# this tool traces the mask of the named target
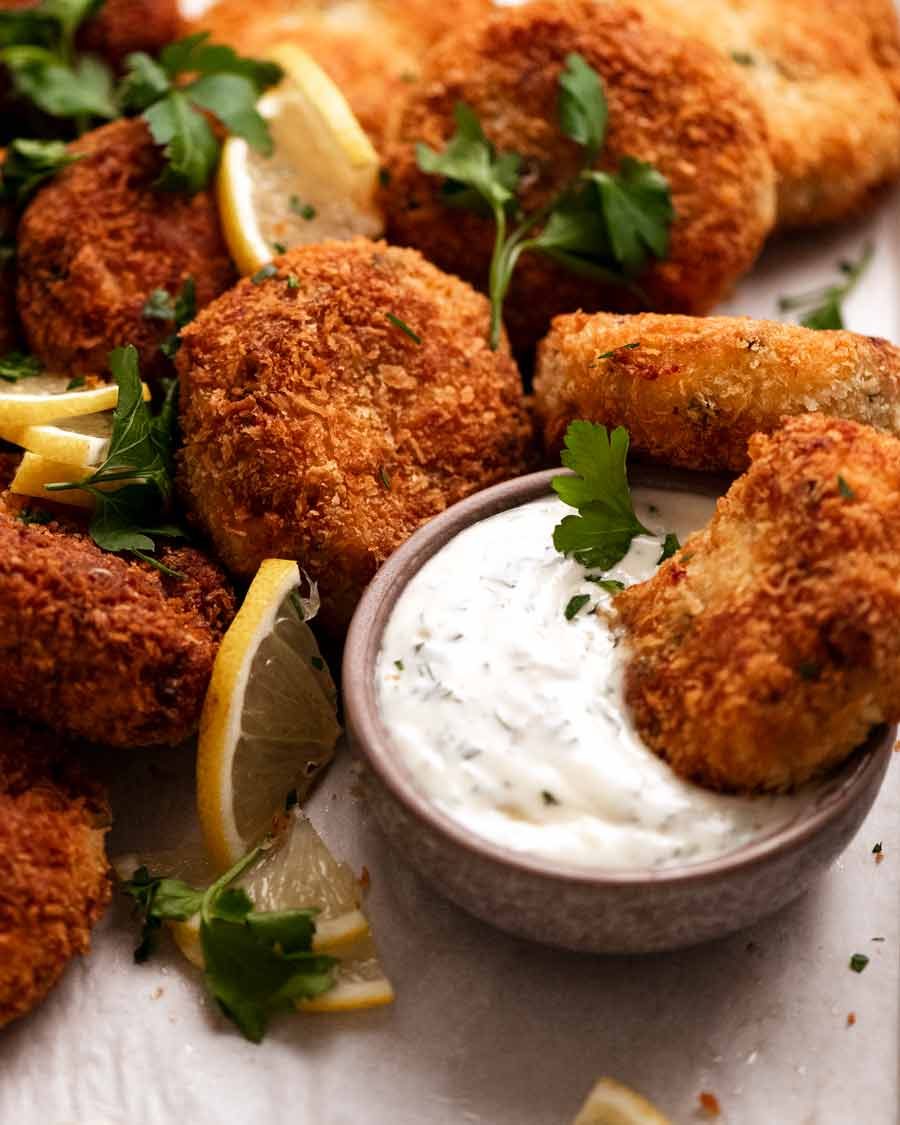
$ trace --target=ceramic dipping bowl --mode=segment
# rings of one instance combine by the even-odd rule
[[[770,915],[804,892],[831,864],[855,836],[878,794],[897,735],[897,728],[879,728],[789,823],[725,856],[681,867],[621,870],[565,865],[505,848],[469,832],[438,808],[418,789],[381,718],[376,693],[376,665],[385,626],[404,587],[427,560],[465,528],[502,511],[549,495],[554,470],[523,477],[480,492],[431,520],[388,560],[370,585],[351,623],[343,660],[343,694],[346,722],[352,745],[366,766],[367,790],[376,818],[397,852],[449,899],[479,918],[507,932],[546,944],[593,953],[639,953],[672,950],[726,935]],[[728,487],[726,478],[638,466],[630,469],[631,484],[718,496]]]

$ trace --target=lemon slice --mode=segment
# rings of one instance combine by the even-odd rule
[[[110,436],[112,432],[113,416],[111,410],[102,413],[80,416],[37,425],[0,427],[0,439],[20,446],[28,451],[61,464],[79,467],[95,467],[102,463],[108,454]]]
[[[82,509],[93,510],[94,499],[89,493],[75,489],[60,491],[48,491],[46,485],[54,483],[65,483],[84,480],[94,471],[88,466],[79,467],[54,461],[26,451],[9,486],[9,492]]]
[[[376,203],[379,164],[377,154],[339,89],[309,55],[294,45],[284,44],[266,53],[286,70],[282,83],[259,101],[258,110],[268,123],[275,146],[272,156],[261,156],[239,137],[230,136],[224,145],[217,181],[218,200],[226,242],[241,273],[252,274],[285,248],[332,239],[347,239],[357,236],[377,237],[383,231],[383,217]]]
[[[296,1007],[303,1012],[345,1012],[363,1010],[390,1004],[394,999],[394,989],[381,968],[373,938],[368,934],[348,948],[339,948],[329,952],[339,958],[335,983],[330,990],[314,998],[295,1001]]]
[[[314,586],[309,600],[300,596],[301,577],[296,561],[266,560],[261,566],[240,609],[219,648],[201,718],[197,766],[197,796],[200,821],[208,852],[222,871],[230,867],[270,830],[273,816],[283,809],[286,795],[294,789],[301,800],[318,774],[331,759],[340,731],[335,712],[336,692],[314,637],[300,611],[308,619],[319,607]]]
[[[0,427],[34,425],[114,409],[118,398],[118,388],[114,383],[81,390],[66,390],[71,380],[66,376],[43,372],[11,384],[0,381]]]
[[[610,1078],[602,1078],[596,1084],[572,1125],[671,1125],[670,1120],[661,1113],[647,1100],[628,1087]]]

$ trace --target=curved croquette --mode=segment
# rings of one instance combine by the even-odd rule
[[[459,280],[441,273],[415,252],[361,240],[301,247],[276,260],[277,274],[256,285],[246,279],[212,305],[185,331],[178,359],[183,446],[180,456],[181,480],[188,504],[209,534],[228,569],[248,579],[266,557],[296,558],[320,585],[323,625],[333,632],[344,629],[363,590],[381,563],[424,521],[473,491],[521,472],[530,431],[518,372],[505,343],[495,353],[487,347],[488,302]]]
[[[752,438],[750,470],[731,487],[706,529],[690,537],[681,550],[648,581],[620,593],[613,602],[627,640],[625,694],[637,728],[645,742],[683,776],[719,790],[746,791],[789,789],[838,764],[865,741],[873,726],[900,718],[900,440],[856,423],[809,415],[789,419],[777,434]]]
[[[234,595],[220,570],[193,548],[161,548],[158,560],[183,577],[169,577],[148,564],[101,551],[75,522],[26,523],[20,518],[23,508],[33,517],[35,501],[23,505],[12,497],[0,507],[0,707],[51,727],[54,731],[111,746],[125,747],[179,743],[195,730],[219,641],[235,610]]]
[[[89,951],[91,930],[102,915],[111,895],[104,841],[110,813],[100,790],[76,772],[59,738],[0,713],[0,1026],[24,1015],[44,999],[72,958]]]
[[[817,331],[794,325],[743,318],[596,314],[559,317],[540,346],[535,384],[535,410],[548,454],[557,454],[570,420],[581,419],[629,429],[633,450],[672,466],[740,472],[748,465],[747,443],[753,433],[775,431],[785,415],[817,411],[867,424],[900,436],[900,349],[883,340],[843,331]]]
[[[520,199],[527,214],[549,201],[580,167],[581,149],[562,136],[557,118],[558,82],[568,54],[578,51],[604,79],[609,106],[608,142],[597,164],[610,170],[626,155],[652,163],[669,181],[677,216],[672,228],[669,258],[652,264],[638,280],[652,309],[700,314],[707,312],[753,264],[774,219],[774,176],[761,115],[754,99],[734,75],[734,67],[706,46],[648,25],[633,9],[581,0],[561,0],[502,10],[442,40],[423,61],[423,75],[399,113],[386,152],[387,183],[382,192],[390,240],[415,247],[438,265],[485,289],[495,229],[492,220],[444,203],[441,179],[420,172],[415,156],[418,141],[442,150],[455,129],[453,110],[460,101],[471,105],[498,151],[519,153],[525,160]],[[546,332],[553,315],[579,308],[638,311],[643,301],[631,291],[574,275],[533,252],[520,259],[505,306],[506,323],[516,351],[526,351]]]
[[[109,350],[130,343],[138,347],[144,378],[165,374],[171,366],[158,347],[174,330],[171,322],[145,318],[142,311],[152,291],[161,288],[176,296],[188,277],[195,282],[197,307],[201,308],[231,284],[235,275],[224,244],[213,194],[204,190],[193,196],[153,188],[163,166],[162,156],[142,119],[119,120],[85,135],[70,147],[80,158],[43,187],[23,213],[18,230],[18,309],[30,349],[51,369],[87,374],[105,372]]]
[[[258,0],[250,6],[243,0],[221,0],[195,20],[195,30],[210,30],[216,42],[229,43],[247,54],[262,57],[273,44],[295,43],[311,54],[343,92],[360,122],[377,148],[382,145],[393,108],[419,73],[424,52],[452,27],[475,20],[490,10],[490,0],[458,0],[437,4],[429,0],[364,0],[348,4],[326,0]]]
[[[891,0],[690,0],[629,0],[661,26],[691,35],[715,48],[734,61],[760,101],[766,120],[778,182],[778,222],[781,227],[803,227],[841,219],[865,207],[874,191],[900,176],[900,80],[897,13]]]

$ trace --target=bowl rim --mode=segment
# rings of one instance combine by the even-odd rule
[[[844,812],[884,757],[888,760],[897,737],[897,726],[875,727],[868,740],[832,777],[814,803],[783,826],[726,854],[679,867],[647,868],[618,868],[571,864],[508,848],[475,834],[442,810],[418,789],[392,744],[390,733],[381,717],[376,690],[376,664],[384,631],[395,604],[410,580],[428,560],[461,531],[496,514],[551,494],[550,481],[565,470],[549,469],[515,478],[473,494],[431,519],[389,557],[368,586],[356,610],[347,635],[342,664],[342,690],[345,721],[353,744],[391,796],[419,821],[463,850],[528,876],[583,886],[608,887],[694,884],[728,876],[789,853],[808,843]],[[690,492],[713,497],[721,496],[734,478],[727,475],[636,464],[628,467],[631,486]]]

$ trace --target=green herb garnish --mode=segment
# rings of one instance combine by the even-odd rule
[[[297,195],[292,195],[289,200],[289,207],[291,211],[307,221],[310,221],[316,217],[317,212],[315,207],[308,203],[303,203]]]
[[[559,801],[549,790],[542,790],[541,793],[543,803],[547,806],[559,805]]]
[[[665,537],[660,556],[656,565],[660,565],[679,551],[681,546],[677,535],[673,533],[667,533]]]
[[[522,161],[517,153],[498,153],[486,137],[474,111],[462,102],[455,107],[456,131],[440,153],[420,143],[416,151],[419,168],[428,174],[444,177],[443,198],[448,205],[493,215],[496,233],[489,276],[491,307],[490,345],[495,349],[499,346],[503,304],[520,255],[537,251],[576,274],[636,289],[634,280],[651,257],[664,258],[669,250],[669,231],[675,216],[668,181],[650,164],[625,156],[614,173],[591,168],[605,143],[608,107],[602,80],[579,54],[569,54],[559,82],[558,118],[561,131],[582,148],[582,168],[547,204],[530,215],[520,216],[517,197]],[[509,221],[517,221],[515,229],[508,234]]]
[[[14,383],[26,378],[37,375],[44,369],[42,363],[37,357],[16,351],[8,353],[0,358],[0,379]]]
[[[86,386],[86,377],[83,375],[78,375],[70,379],[65,389],[68,391],[78,390]]]
[[[294,290],[299,289],[300,285],[299,279],[293,275],[288,275],[285,280],[288,290]]]
[[[287,252],[287,246],[283,242],[277,241],[272,242],[272,247],[276,254],[282,255]]]
[[[182,285],[178,295],[173,298],[165,289],[157,289],[152,291],[143,308],[142,314],[145,319],[152,319],[174,322],[175,331],[160,343],[160,351],[168,358],[174,358],[181,346],[180,331],[196,317],[196,287],[193,277],[188,277]]]
[[[66,145],[61,141],[46,141],[21,139],[12,140],[7,148],[6,157],[0,171],[0,198],[12,202],[20,209],[24,206],[38,187],[68,165],[81,158],[69,153]]]
[[[400,659],[398,659],[393,662],[395,667],[398,671],[403,672],[404,670],[404,662]]]
[[[276,276],[278,272],[278,268],[272,263],[267,263],[258,270],[251,278],[251,283],[255,285],[263,284],[263,282]]]
[[[95,507],[90,526],[91,537],[101,549],[113,552],[128,552],[168,574],[181,577],[152,557],[156,538],[178,538],[185,534],[180,528],[165,522],[172,492],[174,435],[177,418],[177,382],[169,379],[160,413],[154,417],[143,397],[136,349],[130,345],[110,352],[110,368],[119,389],[107,459],[87,479],[77,482],[48,484],[44,487],[50,492],[78,489],[94,497]],[[105,491],[100,485],[120,484],[115,490]]]
[[[594,583],[608,593],[613,595],[622,591],[626,588],[624,583],[618,580],[604,578],[600,576],[586,576],[586,581]]]
[[[614,357],[621,352],[636,349],[640,347],[640,342],[636,341],[620,345],[608,351],[598,354],[595,358],[595,363],[600,361],[609,359]]]
[[[826,330],[843,330],[845,326],[842,308],[844,300],[849,296],[872,261],[874,250],[873,244],[867,244],[856,262],[845,260],[840,262],[838,267],[844,279],[839,282],[799,296],[780,298],[779,311],[802,311],[800,324],[811,329]]]
[[[49,513],[40,509],[36,509],[24,507],[17,513],[16,517],[18,521],[26,525],[45,525],[51,522],[54,517]]]
[[[584,421],[573,421],[568,428],[561,463],[576,475],[555,477],[551,485],[563,503],[578,509],[578,516],[566,516],[554,530],[552,543],[560,553],[572,557],[586,567],[608,570],[623,559],[636,535],[651,534],[636,517],[627,480],[626,463],[629,440],[627,431],[620,426],[609,434],[604,426]]]
[[[163,147],[167,163],[158,183],[159,188],[196,193],[207,185],[218,161],[220,144],[204,114],[212,114],[229,132],[246,140],[256,151],[269,156],[274,149],[268,125],[255,108],[260,93],[279,81],[283,73],[278,64],[241,57],[232,48],[208,43],[209,33],[201,32],[164,47],[157,61],[141,51],[127,56],[127,72],[117,91],[118,102],[126,112],[139,112],[147,122],[156,144]]]
[[[854,953],[851,957],[849,963],[849,968],[856,973],[862,973],[868,964],[870,959],[867,955],[859,953]]]
[[[379,466],[379,478],[383,486],[387,491],[391,491],[392,483],[391,478],[384,466]]]
[[[883,853],[883,846],[881,840],[873,846],[872,850],[872,854],[878,855]]]
[[[743,66],[751,66],[755,65],[755,58],[751,52],[742,50],[732,50],[730,53],[732,60]]]
[[[421,337],[408,326],[402,319],[390,311],[386,315],[387,320],[394,326],[414,341],[417,345],[421,345],[422,341]]]
[[[311,951],[316,928],[314,910],[256,911],[246,890],[229,886],[260,857],[267,845],[257,846],[207,889],[195,888],[179,880],[150,874],[146,867],[139,867],[122,888],[137,902],[143,921],[142,939],[135,952],[135,960],[144,961],[152,953],[157,933],[165,920],[183,921],[199,914],[205,985],[225,1015],[236,1024],[245,1037],[256,1044],[262,1040],[271,1014],[292,1009],[294,1000],[318,996],[333,987],[337,960]]]
[[[842,475],[838,475],[837,480],[837,485],[839,493],[844,500],[850,501],[855,499],[855,492]]]
[[[590,595],[584,594],[573,596],[566,605],[564,613],[566,621],[572,621],[579,613],[591,600]]]

